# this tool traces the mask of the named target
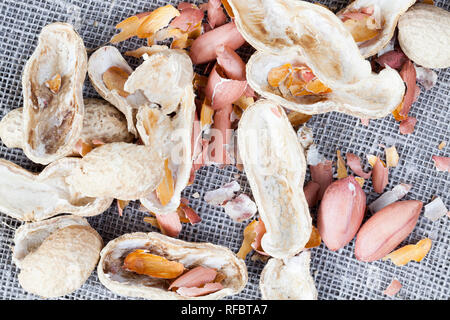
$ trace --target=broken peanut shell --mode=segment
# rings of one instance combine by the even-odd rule
[[[23,149],[26,156],[34,162],[42,164],[48,164],[69,154],[77,142],[81,133],[84,114],[84,105],[82,90],[87,68],[87,55],[83,41],[71,25],[59,22],[48,25],[42,29],[36,49],[26,64],[23,72],[22,81],[24,105],[23,112]],[[50,89],[46,83],[58,75],[62,79],[57,92]]]
[[[193,79],[193,67],[188,55],[182,51],[166,49],[152,55],[150,59],[144,62],[147,71],[137,69],[127,83],[127,87],[140,88],[151,101],[161,103],[161,109],[155,104],[141,107],[137,115],[137,122],[136,126],[140,136],[145,145],[150,146],[159,152],[164,161],[166,177],[170,182],[169,192],[163,192],[158,195],[159,187],[156,193],[152,192],[139,200],[150,211],[159,214],[174,212],[180,206],[181,193],[188,184],[192,166],[191,143],[195,111],[195,96],[192,83]],[[149,78],[144,78],[145,74],[154,74],[155,78],[149,82]],[[160,76],[161,73],[170,74],[165,78]],[[165,86],[164,90],[157,89]],[[172,84],[167,87],[167,83]]]
[[[81,160],[77,158],[64,158],[54,162],[46,167],[41,173],[35,174],[28,171],[11,162],[0,159],[0,212],[19,220],[24,221],[40,221],[54,216],[61,213],[70,213],[79,216],[92,216],[100,214],[107,210],[112,203],[113,199],[109,197],[104,197],[96,198],[88,197],[76,192],[65,180],[79,164]]]
[[[317,290],[313,279],[310,272],[310,251],[302,251],[299,255],[285,259],[270,258],[262,271],[259,284],[263,300],[317,300]]]
[[[375,30],[378,31],[376,36],[366,41],[356,42],[364,58],[367,58],[376,54],[388,44],[394,35],[399,19],[417,0],[398,0],[394,1],[390,0],[357,0],[350,3],[348,6],[337,13],[338,17],[342,18],[345,12],[354,11],[359,11],[365,8],[371,8],[373,11],[372,15],[379,24]]]
[[[262,248],[267,254],[280,259],[293,256],[302,250],[309,239],[312,229],[312,224],[307,202],[303,190],[303,186],[306,169],[306,162],[303,149],[283,109],[274,102],[262,99],[250,106],[245,110],[239,123],[238,132],[238,140],[239,152],[261,219],[264,223],[266,230],[261,242]]]
[[[133,71],[121,54],[118,49],[112,46],[106,46],[100,48],[91,55],[88,62],[88,72],[89,78],[94,88],[102,98],[109,102],[126,116],[129,132],[137,136],[137,132],[135,126],[135,118],[139,107],[144,104],[148,103],[146,99],[141,92],[125,95],[124,88],[116,86],[122,81],[111,79],[114,74],[126,74],[130,75]],[[116,70],[121,70],[114,73],[110,72],[112,67]],[[110,74],[105,79],[104,75],[105,73]],[[106,84],[103,80],[107,80]]]
[[[405,89],[403,81],[397,71],[387,68],[378,74],[372,73],[370,63],[363,58],[353,38],[340,19],[328,9],[305,1],[282,0],[260,0],[244,1],[230,0],[229,3],[236,17],[236,25],[243,36],[257,51],[247,63],[247,79],[250,86],[262,96],[275,101],[288,109],[310,115],[334,111],[341,112],[361,118],[379,118],[389,115],[402,100]],[[294,66],[307,66],[328,90],[320,94],[295,96],[288,92],[283,93],[268,83],[268,75],[271,70],[288,63]]]

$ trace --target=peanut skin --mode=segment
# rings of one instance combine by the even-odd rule
[[[194,64],[202,64],[213,60],[217,58],[216,50],[219,46],[224,45],[228,46],[233,50],[235,50],[242,46],[245,42],[245,40],[239,32],[234,22],[229,23],[205,33],[196,39],[193,43],[190,50],[190,55],[191,59]]]
[[[415,226],[424,204],[420,201],[414,200],[408,200],[406,201],[397,201],[385,207],[373,215],[361,228],[357,235],[355,246],[355,255],[358,260],[366,262],[374,261],[382,258],[391,252],[396,247],[411,233]]]
[[[335,181],[326,189],[321,202],[318,215],[318,230],[323,241],[330,250],[335,251],[343,247],[351,241],[357,232],[362,222],[366,206],[366,196],[360,185],[353,176]]]
[[[305,197],[310,208],[314,207],[317,203],[318,201],[318,196],[320,188],[320,184],[317,183],[313,181],[309,181],[304,187],[303,192],[304,190]]]

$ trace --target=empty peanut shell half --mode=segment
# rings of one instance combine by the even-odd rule
[[[178,106],[185,93],[186,84],[192,84],[193,74],[192,62],[183,50],[173,50],[158,45],[153,51],[151,46],[148,54],[144,56],[145,60],[134,72],[117,49],[111,46],[106,46],[97,50],[89,59],[88,70],[89,77],[94,87],[101,96],[120,110],[127,118],[129,131],[136,135],[136,115],[140,107],[145,105],[149,106],[153,103],[160,105],[163,114],[171,114]]]
[[[100,48],[90,56],[88,64],[88,75],[93,86],[98,93],[102,97],[113,105],[124,114],[127,120],[129,132],[137,136],[137,132],[135,126],[135,119],[138,108],[147,102],[146,98],[139,92],[134,94],[130,94],[124,91],[124,85],[129,76],[133,71],[121,54],[117,48],[110,46],[106,46]]]
[[[87,68],[87,56],[83,41],[71,25],[64,23],[53,23],[43,28],[39,38],[39,44],[25,66],[22,77],[23,96],[24,100],[23,117],[23,146],[26,156],[33,161],[42,164],[47,164],[65,156],[70,153],[77,142],[81,133],[84,113],[84,106],[82,90]]]
[[[399,19],[417,0],[357,0],[352,2],[345,8],[336,14],[341,19],[356,41],[362,55],[366,58],[375,55],[389,43],[393,36]]]
[[[126,119],[123,114],[106,101],[99,99],[89,98],[84,100],[85,108],[85,113],[82,130],[79,139],[86,143],[92,143],[92,141],[101,141],[102,143],[121,142],[130,142],[134,140],[134,136],[128,132]],[[18,108],[12,110],[4,116],[0,122],[0,138],[5,145],[9,148],[23,148],[23,137],[22,133],[23,121],[23,108]],[[66,156],[75,156],[79,154],[73,150]]]
[[[71,175],[67,178],[67,182],[72,186],[75,191],[90,197],[110,197],[123,200],[135,200],[148,194],[154,190],[161,181],[163,176],[163,162],[159,154],[149,147],[145,146],[121,142],[116,142],[103,145],[94,149],[81,159]]]
[[[164,49],[160,49],[150,55],[144,57],[144,61],[129,77],[124,85],[124,89],[129,93],[134,94],[139,91],[146,97],[149,103],[154,103],[161,106],[161,111],[166,115],[175,111],[178,107],[182,100],[186,95],[186,88],[192,85],[193,77],[193,69],[192,62],[184,50]]]
[[[79,216],[92,216],[100,214],[109,208],[112,202],[113,198],[95,198],[87,197],[78,193],[70,186],[66,183],[66,179],[79,164],[81,160],[77,158],[64,158],[54,162],[46,167],[41,173],[35,174],[28,171],[11,162],[0,159],[0,212],[22,221],[37,221],[49,218],[61,213],[70,213]]]
[[[165,299],[220,299],[226,296],[237,294],[245,287],[248,279],[246,264],[227,248],[207,243],[193,243],[171,238],[155,232],[150,233],[137,233],[125,234],[108,243],[102,251],[100,261],[97,268],[97,272],[101,283],[116,294],[127,296],[158,300]],[[199,266],[215,270],[220,279],[216,277],[215,281],[221,284],[221,289],[212,293],[196,297],[183,295],[182,291],[170,289],[175,277],[167,274],[169,270],[160,270],[166,274],[153,277],[146,274],[140,274],[123,267],[126,256],[138,249],[145,252],[153,257],[157,257],[158,261],[164,261],[181,268],[181,273]]]
[[[398,37],[399,43],[404,53],[413,61],[417,64],[427,68],[446,68],[450,67],[450,12],[438,7],[427,4],[418,3],[409,9],[400,19],[398,25],[399,32]]]
[[[379,118],[388,115],[402,100],[405,89],[403,81],[397,71],[387,68],[377,74],[373,73],[369,62],[364,59],[352,36],[343,23],[334,13],[324,7],[303,1],[259,0],[243,1],[229,0],[236,18],[236,25],[244,37],[257,51],[247,63],[247,79],[250,86],[262,96],[275,101],[286,108],[306,114],[315,114],[336,111],[345,113],[362,118]]]
[[[306,169],[306,162],[303,149],[283,109],[272,101],[263,99],[248,107],[242,115],[237,132],[239,152],[259,213],[260,217],[264,223],[266,231],[261,240],[262,249],[269,255],[280,259],[293,256],[302,250],[309,239],[312,231],[312,224],[307,202],[303,190],[303,186]]]
[[[272,258],[268,261],[261,274],[260,281],[260,288],[263,300],[317,300],[317,290],[313,279],[310,272],[310,257],[311,255],[309,251],[302,251],[299,255],[285,259],[280,259]]]
[[[28,292],[47,298],[63,296],[69,294],[82,286],[96,267],[103,244],[102,238],[89,224],[86,219],[74,216],[62,216],[43,221],[24,224],[16,230],[14,241],[15,245],[13,249],[13,261],[21,269],[18,277],[20,285]]]

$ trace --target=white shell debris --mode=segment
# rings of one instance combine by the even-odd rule
[[[218,189],[206,192],[204,196],[204,200],[209,204],[212,205],[221,205],[225,202],[230,200],[234,197],[234,193],[239,191],[240,189],[240,185],[237,181],[233,181],[224,185]]]
[[[257,210],[256,204],[252,201],[248,195],[244,194],[240,194],[240,195],[228,202],[224,205],[225,213],[231,217],[234,221],[239,222],[252,218],[256,214]]]
[[[272,258],[268,261],[261,274],[260,281],[260,288],[263,300],[317,300],[317,291],[310,269],[310,251],[304,251],[296,256],[283,259]]]
[[[436,72],[430,69],[418,66],[414,64],[414,65],[416,72],[416,80],[427,90],[429,90],[434,87],[437,82],[438,77]]]
[[[310,146],[314,145],[314,138],[312,129],[306,126],[306,125],[302,125],[297,131],[297,136],[301,144],[306,151]]]
[[[313,166],[317,165],[325,160],[325,159],[322,154],[321,155],[316,144],[314,144],[310,146],[306,153],[306,160],[308,165],[312,165]]]
[[[424,216],[432,221],[436,221],[447,214],[448,211],[445,205],[440,197],[437,197],[431,202],[424,206]]]
[[[396,186],[391,190],[386,192],[368,206],[369,210],[373,213],[377,212],[388,205],[402,198],[408,193],[412,186],[413,185],[405,184],[400,184]]]
[[[304,124],[304,125],[300,127],[297,131],[297,136],[300,143],[304,149],[306,156],[306,160],[308,165],[314,166],[320,163],[325,160],[323,156],[319,153],[318,146],[314,142],[314,138],[312,129],[308,127]]]

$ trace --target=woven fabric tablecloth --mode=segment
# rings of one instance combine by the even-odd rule
[[[366,154],[384,155],[382,144],[388,146],[395,145],[400,156],[399,166],[391,169],[388,190],[399,183],[409,183],[414,186],[404,199],[416,199],[428,204],[434,196],[440,196],[449,208],[449,173],[436,171],[432,155],[448,156],[450,145],[439,151],[438,145],[450,138],[449,87],[450,69],[437,70],[438,84],[428,92],[423,89],[418,100],[413,106],[410,114],[418,119],[414,134],[400,135],[398,122],[391,116],[378,120],[371,120],[368,127],[363,126],[359,119],[335,112],[313,116],[307,125],[314,130],[315,141],[326,158],[336,161],[336,150],[355,153],[364,159]],[[25,64],[37,45],[37,39],[42,27],[53,22],[60,21],[72,23],[83,39],[88,50],[105,44],[116,33],[114,26],[125,18],[140,12],[149,11],[169,3],[176,5],[180,1],[145,0],[141,1],[121,0],[35,0],[19,1],[5,0],[0,2],[0,118],[4,116],[11,110],[23,106],[21,74]],[[450,299],[449,281],[450,277],[449,258],[450,234],[449,230],[450,218],[444,217],[433,223],[422,215],[411,235],[403,241],[402,245],[414,243],[426,236],[433,240],[432,249],[420,263],[414,262],[402,267],[397,267],[390,262],[377,261],[370,263],[359,262],[354,256],[354,240],[338,252],[331,252],[322,244],[312,250],[311,270],[318,290],[319,299],[386,299],[382,292],[395,277],[404,285],[394,299]],[[190,200],[190,204],[202,218],[202,222],[193,226],[185,223],[179,238],[187,241],[206,242],[223,245],[237,253],[243,238],[243,230],[247,223],[234,223],[221,208],[208,205],[203,199],[204,192],[218,188],[228,181],[236,180],[241,184],[243,192],[252,194],[244,173],[231,166],[221,169],[210,165],[199,170],[193,185],[186,188],[183,194]],[[17,281],[18,270],[11,260],[14,231],[22,223],[0,212],[0,299],[36,299],[40,298],[24,291]],[[123,216],[119,217],[115,204],[103,214],[88,219],[91,224],[107,242],[125,233],[158,231],[142,221],[147,214],[139,209],[139,202],[132,202],[125,210]],[[100,283],[95,270],[86,283],[78,290],[62,299],[126,299],[112,293]],[[256,300],[261,298],[258,282],[260,273],[264,266],[264,262],[251,260],[249,255],[246,260],[249,276],[248,284],[240,294],[227,298]],[[37,173],[44,167],[31,163],[20,149],[8,149],[0,141],[0,157]],[[146,42],[138,39],[131,39],[117,45],[121,52],[138,48]],[[318,1],[328,6],[335,12],[346,5],[346,0],[330,1]],[[378,197],[369,181],[364,188],[369,203]],[[84,89],[84,97],[99,97],[87,79]],[[450,11],[450,0],[437,0],[436,5]],[[240,49],[244,58],[248,58],[251,48]],[[137,66],[139,61],[135,59],[128,59],[131,65]],[[197,191],[200,197],[192,197]]]

